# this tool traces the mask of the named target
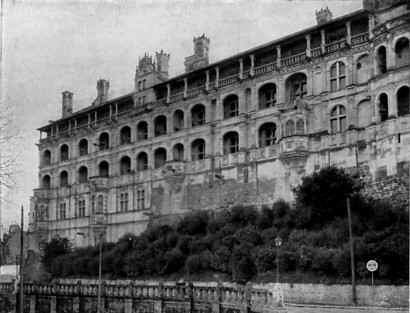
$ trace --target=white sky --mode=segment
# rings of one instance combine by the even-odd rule
[[[28,210],[32,189],[38,186],[38,151],[36,145],[39,135],[36,129],[61,116],[61,91],[66,90],[74,91],[74,111],[90,104],[96,93],[96,82],[98,78],[105,78],[110,80],[110,94],[114,96],[132,90],[134,73],[138,58],[146,52],[153,53],[157,50],[163,49],[171,54],[170,71],[171,76],[182,72],[184,57],[193,54],[192,37],[205,33],[210,39],[210,61],[212,62],[315,24],[315,10],[327,5],[336,17],[361,8],[362,2],[358,0],[295,0],[170,0],[166,1],[130,0],[98,0],[80,1],[58,0],[6,0],[4,38],[3,100],[12,108],[14,125],[21,137],[13,148],[19,156],[18,170],[15,176],[16,186],[10,190],[2,204],[2,223],[6,226],[19,220],[19,208],[22,203]]]

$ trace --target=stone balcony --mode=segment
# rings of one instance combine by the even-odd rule
[[[280,150],[279,157],[283,162],[287,163],[299,160],[305,160],[309,153],[309,140],[308,136],[304,135],[292,135],[294,136],[285,137],[280,140]]]
[[[93,177],[89,177],[89,181],[91,186],[98,190],[102,189],[106,189],[109,188],[110,177],[95,176],[91,176]]]

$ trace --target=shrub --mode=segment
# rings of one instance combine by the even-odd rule
[[[275,267],[276,253],[276,249],[271,247],[263,246],[258,249],[257,249],[255,257],[255,262],[258,273],[262,273],[273,270]]]

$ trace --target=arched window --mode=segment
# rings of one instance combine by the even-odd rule
[[[224,99],[223,104],[224,115],[224,119],[226,119],[238,116],[239,112],[239,103],[238,96],[234,94],[230,95],[229,95]]]
[[[304,134],[305,132],[305,124],[303,119],[298,119],[296,122],[296,134],[299,135]]]
[[[193,161],[205,159],[205,140],[203,139],[197,139],[193,141],[191,145],[191,158]]]
[[[333,64],[330,69],[330,83],[331,91],[333,92],[345,88],[346,84],[346,70],[345,65],[343,62],[339,61]]]
[[[87,167],[83,166],[79,168],[78,173],[78,182],[81,183],[86,183],[88,180],[88,171]]]
[[[161,116],[157,116],[154,120],[154,136],[158,136],[165,135],[167,131],[167,120],[165,116],[163,115],[159,115]]]
[[[143,152],[140,152],[137,157],[137,171],[143,171],[148,169],[148,158],[147,153]]]
[[[345,107],[341,105],[336,105],[332,110],[330,116],[331,132],[333,133],[342,132],[346,130],[346,112]]]
[[[60,147],[60,161],[67,161],[69,158],[69,149],[68,145],[64,144]]]
[[[409,64],[410,62],[410,54],[409,39],[405,37],[401,37],[396,43],[395,47],[396,65],[398,67],[404,66]]]
[[[102,177],[108,177],[109,175],[109,163],[107,161],[103,161],[99,163],[99,176]]]
[[[88,154],[88,140],[84,138],[85,139],[81,139],[78,146],[79,148],[79,156],[83,156]]]
[[[148,125],[146,121],[142,121],[138,123],[137,128],[137,140],[140,141],[148,139]]]
[[[377,53],[377,70],[378,74],[382,74],[387,72],[387,56],[386,47],[382,46],[378,48]]]
[[[406,86],[403,86],[398,90],[397,95],[398,115],[401,116],[406,115],[410,113],[410,101],[409,92],[410,88]]]
[[[62,171],[60,174],[60,187],[64,187],[68,186],[68,175],[67,171]]]
[[[369,78],[370,71],[369,73],[370,64],[370,60],[368,55],[366,54],[367,55],[363,55],[357,59],[356,66],[356,81],[358,84],[367,83],[367,82]]]
[[[131,142],[131,128],[128,126],[124,126],[120,131],[120,143],[121,145],[130,144]]]
[[[299,99],[304,98],[307,94],[307,78],[305,74],[303,73],[298,73],[291,75],[286,81],[286,92],[288,101],[292,103],[293,102],[297,99]]]
[[[45,175],[42,179],[41,187],[47,189],[49,189],[51,185],[51,179],[49,175]]]
[[[293,120],[291,119],[287,121],[285,125],[285,132],[286,136],[293,136],[295,133],[295,124]]]
[[[154,153],[154,167],[157,168],[161,167],[164,165],[165,165],[167,158],[167,153],[165,148],[157,148]]]
[[[120,161],[120,174],[122,175],[129,174],[131,171],[131,161],[130,157],[126,156],[123,156]]]
[[[183,144],[179,143],[175,145],[174,144],[173,151],[173,160],[178,161],[183,161],[184,159],[184,148]]]
[[[259,146],[261,147],[270,146],[276,143],[276,126],[273,122],[268,122],[260,126],[259,131]]]
[[[205,108],[202,104],[198,104],[194,106],[191,111],[192,127],[203,125],[205,124]]]
[[[46,166],[51,164],[51,154],[50,150],[46,150],[43,152],[43,156],[42,161],[43,166]]]
[[[105,150],[109,149],[109,134],[105,132],[99,136],[99,149],[101,150]]]
[[[177,110],[174,112],[173,119],[173,127],[175,132],[178,131],[182,130],[184,127],[184,112],[181,110]]]
[[[383,121],[387,120],[389,112],[388,111],[388,98],[387,94],[384,93],[379,96],[379,108],[380,120]]]
[[[226,154],[235,153],[239,151],[239,136],[237,132],[233,131],[229,132],[227,132],[223,137],[223,150],[224,154]]]
[[[277,99],[276,98],[276,85],[272,83],[268,83],[264,85],[259,89],[258,97],[259,95],[259,107],[260,109],[264,109],[269,107],[273,107],[276,103]]]

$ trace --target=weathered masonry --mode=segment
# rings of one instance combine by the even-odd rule
[[[168,78],[169,55],[162,50],[153,57],[144,54],[136,68],[135,91],[114,99],[109,97],[109,81],[102,79],[97,82],[97,96],[93,104],[77,112],[72,112],[73,94],[67,91],[63,93],[61,118],[39,129],[41,133],[39,148],[41,162],[39,172],[39,188],[33,191],[31,228],[44,241],[57,235],[70,238],[77,245],[91,244],[102,235],[109,241],[114,241],[127,232],[139,233],[150,222],[173,217],[197,209],[209,210],[231,206],[236,203],[261,205],[273,203],[278,198],[293,201],[292,187],[298,184],[303,176],[330,164],[348,168],[360,167],[372,179],[402,172],[407,168],[410,152],[410,13],[408,1],[387,1],[365,0],[363,9],[335,19],[327,8],[317,12],[317,25],[212,64],[208,60],[210,41],[205,35],[194,38],[194,54],[185,59],[186,72],[176,77]]]
[[[219,284],[212,287],[208,286],[194,285],[190,283],[168,283],[136,284],[130,281],[121,283],[113,281],[106,281],[102,287],[102,294],[101,309],[105,312],[132,313],[136,312],[151,313],[247,313],[251,312],[266,313],[279,313],[286,312],[279,293],[275,290],[256,289],[249,286],[227,287]],[[94,283],[87,283],[83,284],[79,281],[78,283],[59,283],[46,285],[26,283],[24,287],[25,300],[24,305],[24,312],[31,313],[59,313],[63,312],[78,313],[95,313],[97,309],[97,295],[98,285]]]

